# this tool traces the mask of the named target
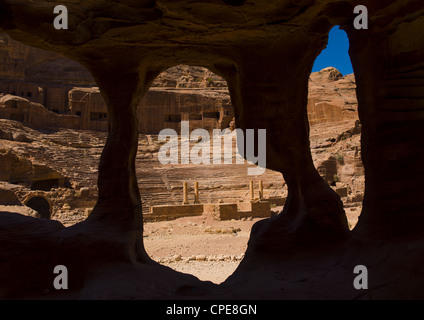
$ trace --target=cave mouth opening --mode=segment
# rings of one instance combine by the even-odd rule
[[[355,226],[361,213],[365,181],[365,176],[361,156],[361,126],[358,114],[358,103],[356,93],[356,82],[349,54],[349,40],[345,31],[335,25],[329,32],[327,46],[316,59],[309,80],[308,109],[308,119],[310,127],[311,151],[316,168],[322,177],[340,197],[343,203],[350,229]]]
[[[234,108],[232,104],[226,81],[206,68],[186,65],[177,65],[160,73],[138,106],[140,136],[136,167],[144,214],[144,242],[146,251],[153,259],[178,271],[195,275],[200,279],[220,283],[232,274],[239,264],[246,251],[252,225],[266,216],[254,216],[259,209],[251,205],[250,179],[254,185],[254,197],[259,199],[259,184],[262,179],[263,196],[269,198],[283,198],[283,183],[281,173],[269,170],[262,175],[248,176],[248,168],[257,167],[245,161],[242,165],[236,161],[237,152]],[[173,129],[178,135],[178,164],[161,164],[158,159],[158,151],[166,143],[170,142],[170,137],[165,141],[158,141],[158,134],[164,129]],[[189,163],[183,163],[183,153],[181,140],[183,120],[189,122]],[[194,151],[197,146],[202,159],[205,148],[210,151],[207,157],[210,161],[195,164],[192,157]],[[213,129],[218,129],[222,132],[221,147],[217,153],[213,148]],[[194,132],[198,128],[208,133],[207,138],[198,139]],[[148,173],[142,161],[151,157],[153,165]],[[232,158],[231,163],[224,163],[224,154],[230,154]],[[187,198],[184,197],[184,182],[187,183]],[[220,161],[214,161],[214,156],[221,154]],[[230,143],[226,144],[225,139],[230,136]],[[155,175],[156,182],[148,179]],[[194,194],[198,189],[198,199]],[[271,216],[271,208],[266,213]],[[277,205],[273,203],[272,210]],[[230,215],[224,218],[224,214]]]
[[[51,206],[49,202],[45,197],[39,196],[36,196],[29,198],[25,203],[26,206],[31,208],[38,212],[40,216],[40,218],[50,219],[51,217]]]

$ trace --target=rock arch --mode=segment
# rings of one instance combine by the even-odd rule
[[[25,197],[23,201],[24,205],[33,209],[38,212],[40,218],[51,219],[51,218],[53,214],[53,208],[51,200],[44,194],[46,193],[39,192],[35,192]]]

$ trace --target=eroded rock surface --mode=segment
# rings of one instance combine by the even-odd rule
[[[55,30],[52,24],[56,2],[8,1],[0,3],[0,27],[12,37],[27,44],[61,53],[81,63],[91,72],[107,104],[110,130],[99,164],[98,199],[91,215],[81,223],[65,229],[53,221],[2,214],[2,243],[6,244],[5,257],[11,256],[14,248],[19,248],[19,259],[2,260],[2,296],[40,294],[38,290],[50,281],[49,267],[59,262],[69,266],[78,285],[69,295],[75,297],[169,297],[193,295],[214,297],[333,298],[421,298],[424,276],[421,268],[423,245],[422,241],[424,170],[422,103],[424,4],[416,1],[374,1],[368,4],[369,30],[353,29],[355,1],[275,1],[213,1],[144,1],[136,4],[132,1],[92,1],[68,3],[69,31]],[[226,80],[234,106],[236,127],[243,130],[264,128],[268,129],[267,150],[267,167],[282,173],[288,188],[288,197],[283,212],[274,218],[260,222],[253,228],[248,249],[240,266],[227,282],[218,287],[172,272],[151,262],[144,250],[141,201],[136,176],[135,162],[138,145],[137,103],[161,71],[178,64],[191,64],[206,67]],[[307,105],[308,79],[314,60],[325,45],[328,31],[337,24],[347,32],[350,42],[350,54],[356,78],[359,116],[362,125],[361,154],[365,170],[365,190],[363,210],[356,229],[350,231],[340,197],[319,174],[314,165],[310,147]],[[366,265],[375,275],[367,292],[358,293],[352,285],[352,271],[357,264]],[[16,265],[34,265],[30,272],[37,276],[39,287],[26,286],[14,276],[23,274]],[[26,237],[34,238],[47,248],[41,256],[31,245],[24,245]],[[21,292],[10,292],[15,287],[23,288]]]

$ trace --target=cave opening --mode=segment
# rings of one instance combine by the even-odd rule
[[[51,207],[49,202],[44,197],[40,196],[34,196],[26,201],[25,205],[33,209],[39,213],[40,217],[41,218],[50,219],[51,215]]]
[[[177,65],[163,72],[157,77],[139,105],[139,143],[136,165],[136,169],[143,206],[144,220],[144,243],[146,251],[153,259],[178,271],[193,274],[203,280],[222,282],[236,269],[246,250],[251,228],[254,223],[271,215],[271,210],[276,210],[284,204],[283,183],[281,173],[268,170],[262,175],[248,175],[248,168],[254,166],[246,161],[242,164],[237,163],[236,129],[234,123],[235,115],[226,80],[203,67],[184,65]],[[178,164],[161,164],[158,159],[160,148],[171,141],[168,137],[166,141],[159,141],[159,134],[165,129],[174,130],[178,136],[177,140]],[[183,133],[186,127],[189,134],[188,144],[189,158],[183,155]],[[206,149],[208,161],[194,164],[193,155],[202,155]],[[214,150],[214,130],[218,130],[220,134],[219,151]],[[226,153],[231,155],[231,163],[224,163]],[[265,199],[271,202],[266,208]],[[221,161],[213,161],[219,156]],[[150,165],[145,160],[150,159]]]
[[[349,54],[349,40],[345,31],[336,26],[329,32],[327,46],[316,59],[309,80],[308,108],[308,119],[310,127],[311,150],[315,165],[322,178],[327,182],[340,197],[343,203],[350,229],[354,227],[362,210],[362,203],[364,191],[365,177],[361,156],[361,126],[358,114],[358,103],[356,93],[356,82]]]

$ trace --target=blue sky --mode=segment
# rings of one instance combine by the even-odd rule
[[[317,58],[314,64],[312,72],[319,71],[327,67],[335,67],[344,75],[350,74],[354,72],[353,71],[350,59],[348,52],[349,47],[349,43],[347,35],[342,29],[341,31],[337,25],[329,33],[328,45],[321,53]]]

